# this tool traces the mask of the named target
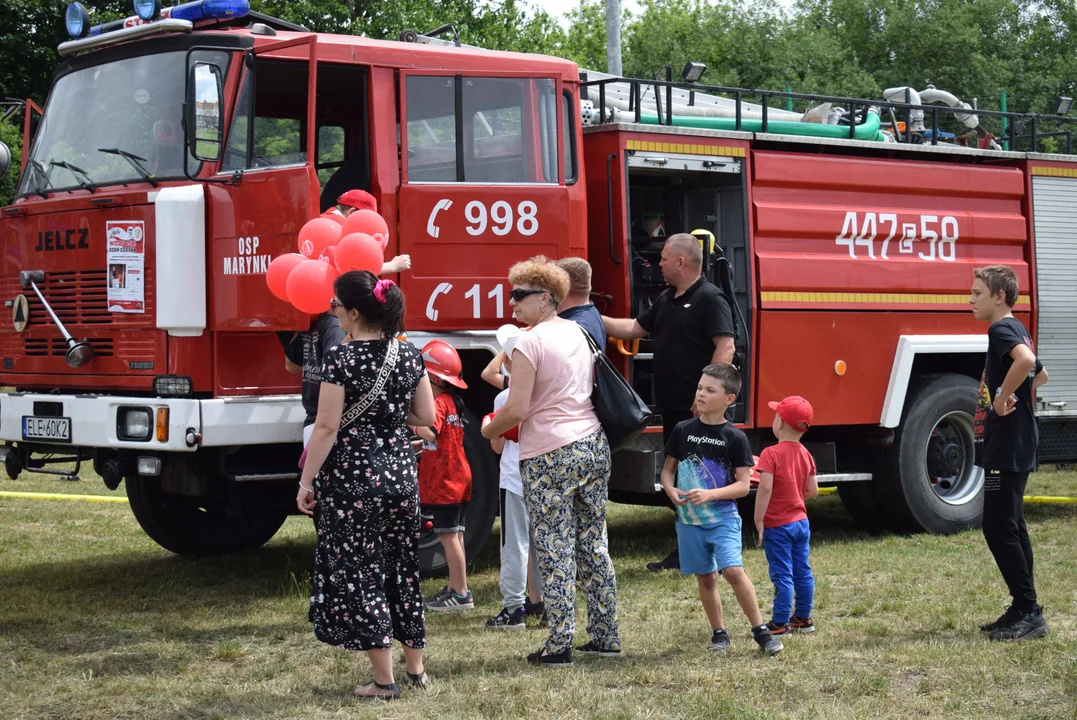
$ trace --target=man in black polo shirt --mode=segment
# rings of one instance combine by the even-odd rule
[[[734,329],[730,307],[719,289],[702,277],[702,252],[699,239],[681,232],[668,238],[662,251],[660,266],[664,278],[670,286],[643,315],[636,319],[615,319],[603,316],[603,325],[610,338],[633,339],[651,335],[656,339],[653,362],[656,401],[663,420],[663,444],[668,441],[676,424],[692,417],[696,390],[703,368],[712,363],[731,363],[734,355]],[[676,549],[665,559],[647,564],[650,571],[680,568],[678,553]]]

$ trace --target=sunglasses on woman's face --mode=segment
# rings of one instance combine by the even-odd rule
[[[514,301],[518,303],[528,296],[536,294],[542,294],[547,292],[546,290],[536,289],[513,289],[510,293],[510,298]]]
[[[343,307],[341,303],[335,298],[330,299],[330,308],[332,312],[335,312],[338,308]]]

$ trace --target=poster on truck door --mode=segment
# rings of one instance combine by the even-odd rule
[[[107,297],[109,311],[123,313],[143,313],[145,309],[144,286],[144,268],[145,242],[144,221],[110,221],[106,222],[107,270]]]

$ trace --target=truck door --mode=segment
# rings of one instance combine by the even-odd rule
[[[564,184],[565,169],[559,161],[562,114],[560,81],[552,77],[501,77],[424,73],[401,73],[401,141],[403,183],[400,193],[400,252],[412,255],[412,272],[400,275],[409,303],[408,330],[492,329],[512,319],[506,275],[511,264],[541,253],[552,258],[585,253],[583,218],[582,195]]]
[[[273,331],[307,329],[310,318],[271,295],[264,277],[271,259],[296,250],[297,233],[305,222],[318,214],[318,183],[312,152],[308,152],[308,138],[315,90],[309,58],[294,59],[298,50],[309,55],[309,47],[289,48],[290,58],[277,58],[272,46],[247,56],[221,165],[221,177],[241,174],[238,184],[208,184],[209,206],[210,327],[216,332],[215,367],[217,392],[238,395],[258,387],[260,392],[295,391],[299,378],[284,372],[281,348]]]

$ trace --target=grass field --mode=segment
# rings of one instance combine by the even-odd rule
[[[818,633],[786,639],[786,651],[773,660],[760,657],[730,590],[722,593],[734,647],[725,657],[704,650],[709,634],[692,578],[646,572],[644,565],[669,550],[672,515],[667,510],[611,505],[609,527],[618,578],[625,659],[577,659],[575,668],[560,670],[529,667],[523,656],[542,645],[541,629],[499,635],[482,630],[484,618],[498,610],[496,534],[472,570],[471,584],[480,608],[470,614],[428,617],[427,669],[436,685],[389,705],[372,705],[350,698],[351,686],[370,677],[365,659],[317,643],[305,618],[314,537],[309,519],[293,517],[267,547],[244,556],[198,561],[173,556],[152,543],[140,530],[126,504],[0,499],[0,717],[101,719],[562,717],[567,718],[1077,718],[1077,506],[1034,505],[1026,508],[1036,556],[1036,577],[1052,633],[1047,639],[1012,646],[988,642],[976,625],[1001,613],[1008,599],[979,532],[946,537],[869,535],[854,527],[835,496],[810,501]],[[27,474],[17,482],[0,480],[0,489],[111,495],[96,478],[73,483]],[[1077,495],[1077,473],[1046,472],[1033,477],[1028,494]],[[747,549],[744,561],[765,609],[772,598],[762,552]],[[441,585],[433,579],[423,585],[427,594]]]

